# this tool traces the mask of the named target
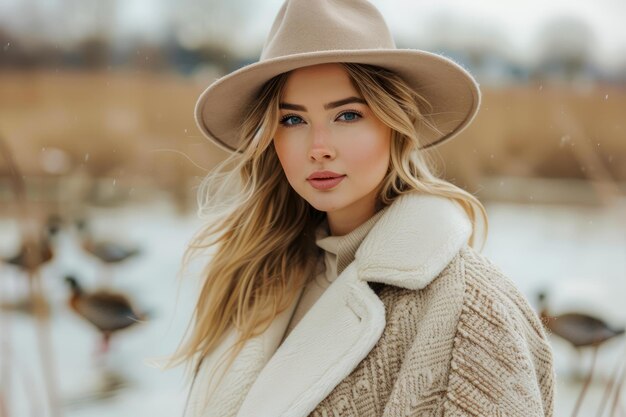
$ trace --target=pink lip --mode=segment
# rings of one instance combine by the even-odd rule
[[[345,175],[339,175],[341,174],[332,173],[336,176],[330,177],[326,177],[318,176],[319,172],[313,174],[307,179],[311,185],[315,188],[319,190],[327,190],[332,188],[339,184],[345,177]],[[326,173],[329,171],[323,171]]]
[[[324,170],[322,171],[317,171],[313,173],[307,178],[308,180],[315,179],[326,179],[330,178],[339,177],[343,175],[332,171]]]

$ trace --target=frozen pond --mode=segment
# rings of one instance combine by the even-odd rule
[[[145,360],[172,353],[183,333],[192,307],[195,281],[189,276],[179,288],[176,276],[184,246],[201,223],[192,215],[179,217],[171,206],[164,202],[112,210],[99,209],[94,211],[93,225],[97,234],[120,237],[141,247],[141,255],[111,270],[110,282],[117,289],[129,294],[138,306],[152,314],[150,320],[113,337],[110,355],[104,363],[96,363],[94,352],[99,343],[98,334],[67,307],[68,290],[63,280],[64,275],[72,273],[88,288],[93,288],[102,278],[102,269],[97,261],[84,253],[78,244],[74,230],[65,230],[59,236],[59,248],[54,261],[41,270],[44,292],[51,301],[52,311],[49,327],[52,342],[57,393],[66,417],[137,416],[168,417],[180,415],[185,397],[182,368],[161,371],[145,364]],[[596,314],[619,327],[626,323],[626,310],[623,306],[626,287],[626,203],[614,208],[528,205],[486,203],[490,221],[490,231],[484,253],[514,280],[535,307],[535,293],[540,289],[549,289],[551,310],[556,313],[577,309]],[[36,327],[31,316],[20,313],[2,314],[2,347],[10,356],[2,356],[5,377],[8,368],[11,382],[5,406],[12,411],[9,417],[46,416],[46,397],[37,347]],[[557,417],[569,416],[580,387],[578,382],[569,382],[568,375],[578,369],[586,370],[591,360],[590,352],[584,352],[579,361],[571,348],[560,340],[553,339],[559,380],[557,388]],[[600,348],[597,377],[579,415],[594,415],[606,379],[624,352],[624,339]],[[2,299],[13,299],[24,292],[26,279],[8,266],[1,269]],[[4,219],[0,224],[0,253],[4,256],[14,251],[16,228]]]

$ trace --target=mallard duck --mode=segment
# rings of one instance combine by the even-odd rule
[[[39,240],[29,244],[25,242],[21,245],[20,251],[15,255],[6,259],[2,259],[3,262],[13,265],[25,271],[35,271],[45,264],[53,259],[54,253],[51,238],[57,234],[59,230],[58,224],[50,221],[46,225],[45,229],[41,232]]]
[[[98,290],[88,293],[84,291],[77,280],[74,276],[69,275],[64,278],[70,288],[72,293],[69,300],[69,304],[72,310],[96,327],[103,337],[101,352],[106,353],[109,349],[109,345],[112,334],[123,329],[130,327],[147,319],[147,315],[136,311],[127,296],[119,292],[115,292],[107,290]]]
[[[25,243],[21,246],[20,252],[8,259],[3,259],[4,262],[18,267],[25,271],[34,271],[40,268],[44,264],[50,261],[54,255],[50,243],[48,239],[44,239],[44,240],[33,244],[32,246]]]
[[[557,315],[556,316],[549,313],[546,303],[546,291],[542,291],[538,293],[540,313],[540,317],[546,328],[559,337],[568,342],[576,349],[577,354],[580,354],[580,349],[584,347],[593,347],[593,352],[592,363],[576,403],[572,417],[576,416],[591,380],[593,376],[598,348],[607,341],[625,333],[625,328],[614,328],[610,326],[602,320],[587,314],[575,312],[570,312]],[[606,391],[608,391],[613,382],[612,381]]]
[[[97,241],[93,239],[88,229],[88,225],[86,220],[81,219],[76,221],[77,227],[81,235],[82,240],[81,245],[84,250],[100,259],[103,262],[107,264],[116,264],[124,261],[139,254],[140,250],[135,247],[129,247],[113,241],[101,240]]]
[[[18,253],[10,258],[2,259],[3,262],[13,265],[25,271],[35,271],[44,264],[50,261],[54,256],[54,252],[52,243],[52,239],[58,234],[61,226],[61,218],[56,215],[50,215],[47,220],[44,227],[41,228],[39,240],[31,244],[23,243]]]
[[[538,297],[540,304],[540,317],[545,326],[554,334],[570,343],[575,348],[599,345],[625,332],[625,328],[614,328],[610,326],[602,320],[587,314],[575,312],[570,312],[557,315],[556,316],[549,314],[546,304],[546,292],[539,292]]]

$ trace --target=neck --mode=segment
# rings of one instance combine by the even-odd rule
[[[339,211],[328,212],[327,215],[328,223],[331,235],[336,236],[342,236],[351,232],[364,223],[376,213],[377,209],[376,203],[372,202],[371,204],[365,205],[362,204],[357,207],[348,207]]]

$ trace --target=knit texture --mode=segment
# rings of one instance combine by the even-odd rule
[[[387,325],[380,339],[363,361],[309,414],[313,417],[374,416],[378,417],[417,416],[552,416],[555,380],[552,351],[538,316],[511,280],[500,271],[497,266],[469,246],[465,246],[443,271],[424,289],[417,291],[380,283],[369,283],[385,304]]]

